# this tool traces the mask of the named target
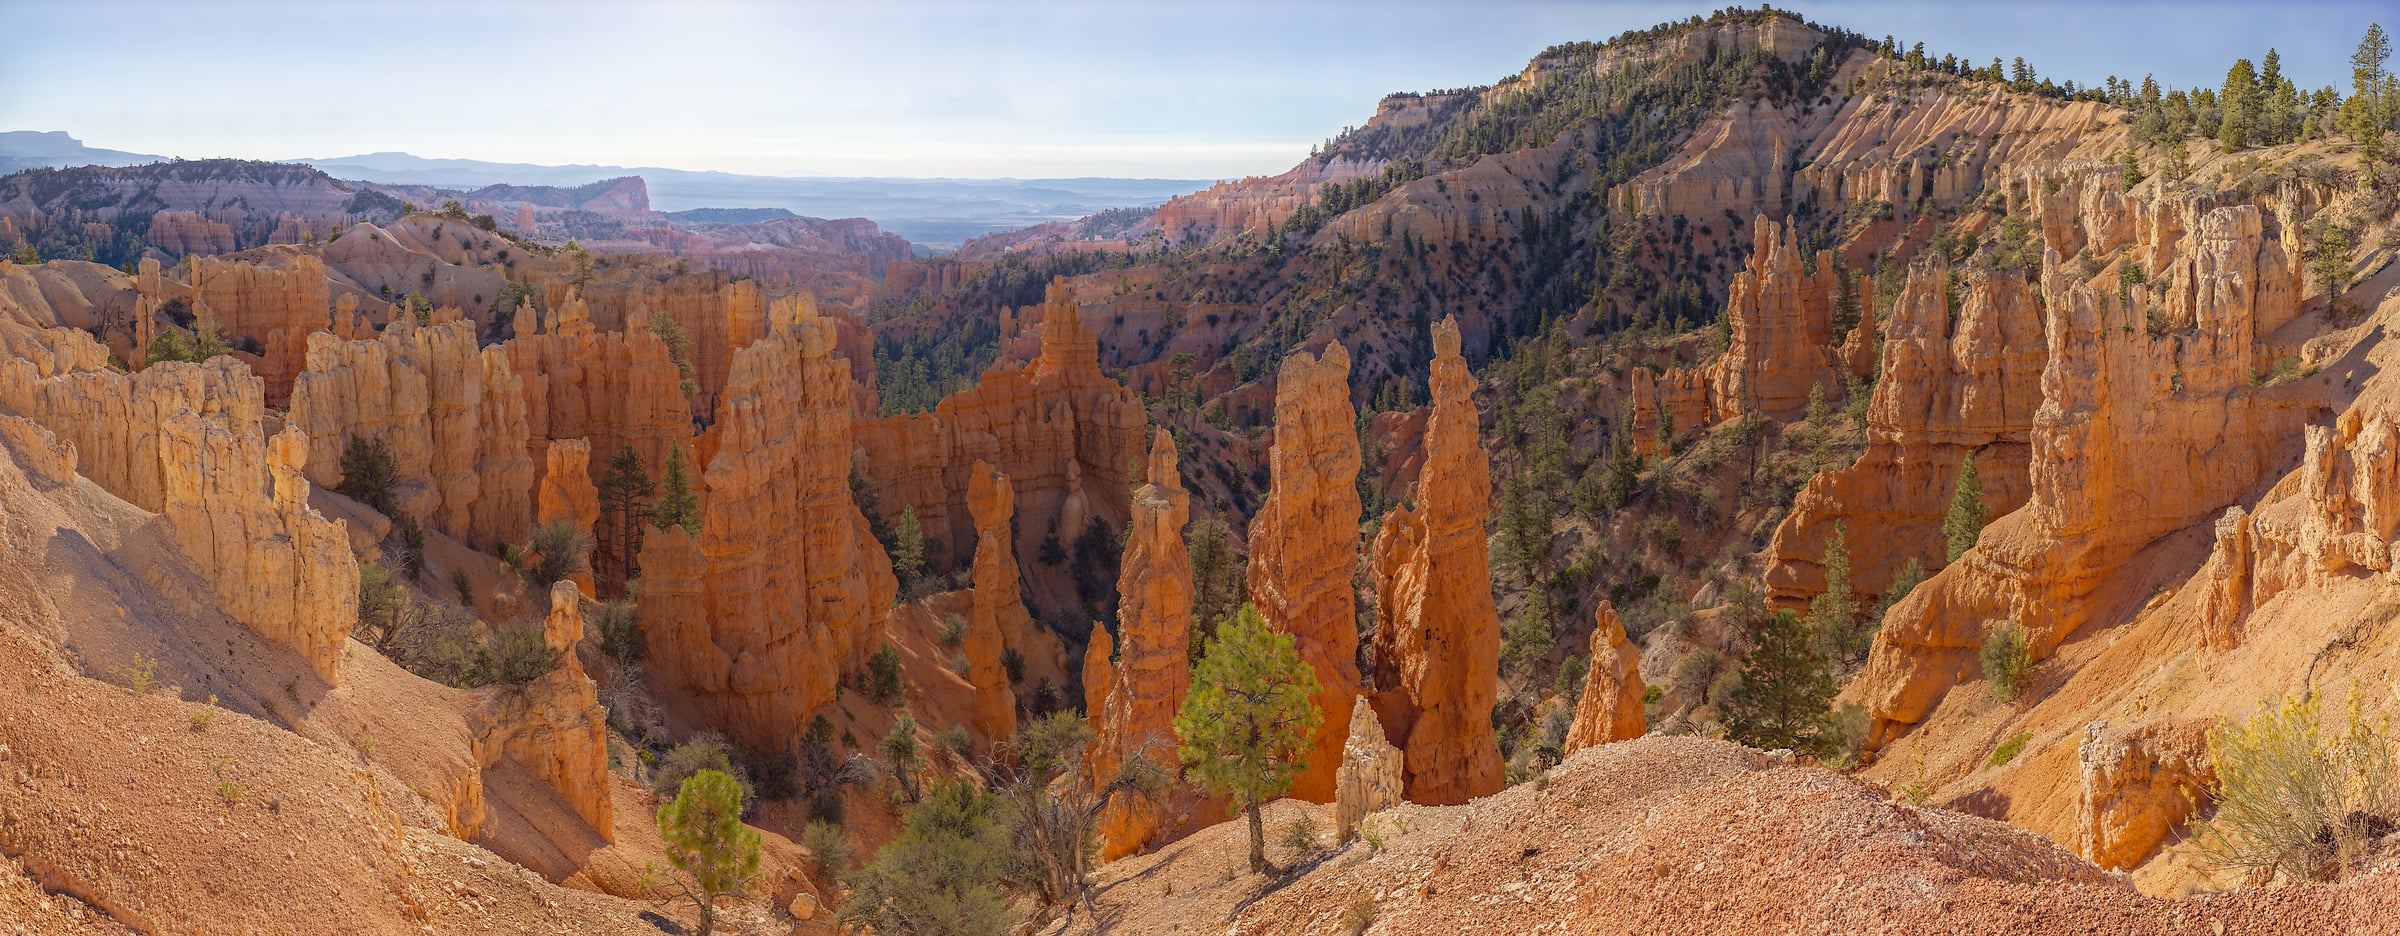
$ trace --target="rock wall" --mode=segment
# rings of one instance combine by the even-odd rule
[[[1850,467],[1819,473],[1806,484],[1768,547],[1770,598],[1784,605],[1804,603],[1823,589],[1823,557],[1836,523],[1844,524],[1854,588],[1865,594],[1880,593],[1911,558],[1929,573],[1947,563],[1943,526],[1965,457],[1976,458],[1986,517],[2000,517],[2022,506],[2030,493],[2030,436],[2041,401],[2040,378],[2047,357],[2040,304],[2031,286],[2010,272],[1962,271],[1959,308],[1948,308],[1948,266],[1930,262],[1913,268],[1886,325],[1881,370],[1868,410],[1869,449]]]
[[[1563,748],[1566,755],[1590,746],[1642,737],[1648,730],[1643,698],[1645,687],[1639,673],[1640,651],[1628,638],[1611,603],[1603,601],[1597,611],[1584,687]]]
[[[309,485],[302,473],[310,445],[302,430],[288,427],[269,441],[256,421],[231,420],[183,409],[162,425],[160,447],[168,456],[163,513],[172,521],[178,543],[210,584],[228,613],[259,634],[293,649],[329,685],[337,681],[343,650],[357,617],[358,571],[343,524],[325,519],[308,505]]]
[[[257,340],[260,353],[245,355],[264,382],[268,406],[282,408],[308,355],[309,335],[329,327],[332,308],[330,285],[322,259],[289,247],[270,251],[275,266],[206,256],[193,256],[189,271],[195,314],[214,318],[230,336]]]
[[[2129,869],[2144,862],[2194,810],[2208,801],[2215,779],[2206,741],[2210,720],[2152,717],[2116,726],[2097,720],[2085,728],[2077,749],[2080,783],[2075,851],[2105,869]]]
[[[592,459],[602,466],[627,446],[640,456],[651,479],[659,477],[669,446],[686,444],[692,434],[691,410],[678,385],[680,377],[663,341],[648,332],[596,332],[583,303],[571,294],[539,329],[529,304],[518,312],[515,337],[504,343],[511,371],[522,381],[528,458],[534,465],[548,465],[547,448],[551,440],[582,439],[589,445]],[[618,594],[628,570],[618,554],[627,537],[614,516],[602,515],[595,526],[594,573],[606,594]]]
[[[1356,481],[1362,462],[1348,380],[1350,356],[1337,341],[1316,356],[1300,350],[1285,360],[1277,377],[1273,446],[1269,454],[1271,487],[1249,530],[1250,559],[1247,572],[1250,598],[1270,628],[1293,636],[1300,656],[1312,667],[1320,686],[1316,701],[1324,720],[1288,795],[1313,802],[1331,802],[1354,701],[1362,686],[1357,664],[1356,601],[1352,583],[1359,559],[1361,505]]]
[[[2290,320],[2298,295],[2298,271],[2253,205],[2208,210],[2188,253],[2174,259],[2167,273],[2162,329],[2154,336],[2137,310],[2065,273],[2057,250],[2048,251],[2043,280],[2047,357],[2042,376],[2043,399],[2031,435],[2031,493],[2026,506],[1985,528],[1979,545],[1895,606],[1878,635],[1867,668],[1852,689],[1877,719],[1871,744],[1879,747],[1924,717],[1949,687],[1973,672],[1976,649],[1991,626],[2010,621],[2025,629],[2034,659],[2044,658],[2095,613],[2089,597],[2111,571],[2159,538],[2220,512],[2288,460],[2309,406],[2299,396],[2253,385],[2260,323]]]
[[[2252,610],[2284,591],[2328,584],[2340,578],[2363,575],[2392,576],[2400,547],[2400,425],[2379,402],[2365,402],[2344,412],[2333,424],[2304,426],[2305,448],[2295,490],[2246,514],[2240,506],[2229,508],[2215,524],[2216,540],[2209,560],[2195,579],[2206,587],[2199,620],[2203,645],[2218,651],[2229,651],[2249,641],[2247,619]]]
[[[1033,626],[1019,593],[1016,559],[1009,547],[1009,531],[1014,514],[1013,493],[1007,477],[978,460],[970,493],[970,508],[979,533],[972,575],[973,585],[967,631],[960,648],[968,661],[967,679],[974,687],[969,719],[984,750],[1015,735],[1016,728],[1016,701],[1002,658],[1009,634],[1024,634]]]
[[[1177,763],[1173,722],[1191,687],[1189,649],[1192,624],[1193,574],[1183,530],[1189,519],[1189,497],[1182,486],[1173,439],[1165,429],[1156,430],[1146,466],[1146,483],[1134,493],[1128,541],[1119,582],[1120,661],[1110,668],[1105,661],[1111,647],[1104,628],[1096,628],[1092,652],[1100,653],[1106,682],[1097,690],[1100,704],[1090,707],[1098,739],[1092,759],[1101,776],[1109,774],[1128,755],[1147,756],[1172,770]],[[1113,810],[1103,820],[1104,860],[1131,853],[1150,839],[1158,824],[1149,810]]]
[[[596,489],[590,475],[590,444],[581,438],[550,441],[547,447],[547,460],[535,498],[534,522],[538,525],[564,523],[588,536],[592,535],[600,513]],[[596,585],[589,572],[574,573],[571,578],[589,594],[596,594]]]
[[[404,315],[373,339],[347,341],[324,331],[309,337],[306,367],[294,382],[288,420],[311,438],[308,478],[320,486],[333,489],[344,481],[340,457],[351,438],[380,439],[394,458],[396,506],[434,528],[486,550],[523,540],[531,510],[534,468],[529,456],[524,394],[503,349],[478,347],[473,322],[461,320],[423,328]]]
[[[0,404],[48,428],[75,451],[78,471],[137,507],[167,515],[177,542],[235,620],[294,651],[327,683],[336,681],[343,647],[356,621],[357,569],[343,524],[326,519],[308,506],[309,485],[302,473],[310,449],[305,433],[293,427],[267,439],[261,381],[230,356],[198,364],[170,362],[133,374],[106,369],[106,352],[86,334],[75,330],[34,331],[0,325],[10,356],[0,363]]]
[[[796,739],[811,712],[833,700],[838,677],[862,662],[898,591],[889,561],[848,488],[852,449],[849,365],[834,355],[834,326],[794,305],[776,305],[767,337],[736,353],[714,427],[717,448],[700,473],[701,530],[653,530],[643,540],[640,609],[650,652],[648,667],[663,699],[754,750],[782,750]]]
[[[1491,585],[1485,523],[1492,495],[1488,456],[1480,443],[1478,417],[1472,399],[1475,383],[1462,356],[1457,322],[1445,318],[1432,331],[1436,355],[1429,377],[1434,410],[1424,439],[1425,464],[1417,486],[1415,508],[1402,507],[1388,514],[1375,542],[1372,569],[1377,595],[1375,648],[1378,671],[1374,703],[1387,733],[1406,756],[1408,799],[1421,804],[1450,805],[1499,791],[1504,769],[1489,714],[1498,696],[1499,621]]]

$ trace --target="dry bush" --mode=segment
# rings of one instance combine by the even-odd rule
[[[2388,720],[2367,717],[2353,691],[2345,728],[2337,731],[2322,718],[2319,700],[2268,702],[2243,722],[2222,721],[2209,735],[2209,749],[2216,773],[2214,817],[2205,824],[2196,842],[2201,860],[2218,868],[2243,870],[2260,877],[2330,880],[2340,877],[2353,861],[2376,848],[2400,823],[2400,787],[2393,782],[2400,763]]]

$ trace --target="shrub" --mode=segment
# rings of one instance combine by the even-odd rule
[[[1002,652],[1000,660],[1011,684],[1020,683],[1024,680],[1025,664],[1025,659],[1022,653],[1014,647],[1005,647]]]
[[[1314,850],[1319,842],[1320,828],[1313,814],[1308,812],[1302,812],[1284,825],[1280,833],[1279,842],[1286,850],[1296,854],[1304,854]]]
[[[340,464],[343,479],[335,490],[388,516],[394,513],[392,489],[396,481],[396,465],[387,445],[381,439],[353,435],[346,441]]]
[[[864,924],[878,933],[942,934],[946,936],[1002,936],[1014,920],[1001,884],[1013,857],[998,801],[961,778],[936,783],[923,804],[905,815],[902,831],[851,879],[855,890],[839,912],[842,922]]]
[[[667,882],[696,905],[700,919],[698,936],[709,936],[714,927],[717,897],[744,892],[759,875],[761,838],[758,832],[741,824],[746,794],[734,778],[717,770],[702,770],[681,784],[673,801],[660,807],[656,819],[669,862],[677,873]]]
[[[640,630],[638,613],[632,602],[620,599],[601,602],[591,620],[602,652],[617,663],[628,665],[639,661],[647,648]]]
[[[956,648],[962,643],[968,627],[967,621],[957,614],[945,615],[938,634],[940,642],[946,646]]]
[[[805,827],[800,844],[808,851],[810,863],[817,879],[830,890],[831,883],[849,874],[854,854],[846,834],[840,826],[822,821],[811,821]]]
[[[1378,920],[1380,915],[1379,905],[1373,898],[1362,898],[1353,902],[1345,913],[1343,932],[1352,936],[1362,934]]]
[[[423,574],[425,562],[425,544],[423,530],[414,517],[404,514],[392,518],[392,529],[399,541],[396,553],[403,575],[410,581],[418,580]]]
[[[750,780],[738,761],[739,753],[724,737],[713,732],[702,732],[669,750],[659,761],[651,780],[651,789],[663,796],[680,789],[684,782],[704,770],[717,770],[737,780],[745,801],[754,799]]]
[[[2271,700],[2243,722],[2221,722],[2209,733],[2209,751],[2216,770],[2216,813],[2197,836],[2198,854],[2207,865],[2265,876],[2326,880],[2341,877],[2351,862],[2400,829],[2400,785],[2394,782],[2400,763],[2388,720],[2365,717],[2358,693],[2352,692],[2346,729],[2337,733],[2322,719],[2318,701]]]
[[[589,571],[588,555],[592,547],[591,538],[570,522],[562,520],[537,526],[530,534],[527,551],[532,555],[525,572],[534,587],[545,590],[558,581]]]
[[[905,686],[902,673],[902,661],[896,648],[890,642],[885,642],[869,657],[866,684],[866,695],[877,704],[889,707],[898,704],[905,696]]]
[[[2004,622],[1988,630],[1980,652],[1980,658],[1994,697],[2002,701],[2012,701],[2023,688],[2032,664],[2026,635],[2023,629],[2012,622]]]
[[[2023,749],[2030,740],[2030,732],[2021,732],[2008,738],[1995,748],[1988,761],[1991,767],[2002,767],[2012,761]]]

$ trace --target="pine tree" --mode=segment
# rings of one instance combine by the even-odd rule
[[[621,588],[624,581],[638,575],[638,556],[644,523],[650,514],[655,488],[639,454],[628,444],[621,448],[596,486],[597,500],[603,517],[613,529],[603,529],[602,553],[617,560],[605,572],[603,584],[614,590]]]
[[[689,475],[679,445],[670,445],[666,462],[663,467],[658,499],[652,514],[652,523],[662,531],[679,525],[695,537],[699,534],[701,518],[696,494],[692,490]]]
[[[1761,749],[1787,749],[1823,756],[1838,750],[1840,740],[1830,717],[1830,703],[1840,687],[1805,623],[1789,609],[1771,614],[1739,671],[1739,681],[1718,704],[1728,738]]]
[[[890,558],[896,575],[904,587],[915,582],[924,572],[925,541],[920,523],[912,507],[907,507],[894,527]]]
[[[2223,152],[2232,153],[2248,145],[2250,135],[2257,118],[2258,102],[2258,77],[2253,63],[2245,58],[2239,60],[2229,69],[2223,91],[2219,139]]]
[[[1969,454],[1963,463],[1955,488],[1951,506],[1943,527],[1946,544],[1946,562],[1954,562],[1964,553],[1974,547],[1985,520],[1981,488],[1973,455]]]
[[[2378,23],[2371,25],[2351,59],[2353,67],[2353,93],[2344,108],[2343,128],[2347,134],[2363,141],[2371,136],[2379,138],[2385,127],[2381,95],[2385,87],[2383,72],[2390,55],[2390,40]]]
[[[1847,553],[1845,524],[1836,521],[1831,539],[1827,543],[1822,562],[1825,572],[1824,589],[1811,602],[1808,620],[1809,628],[1832,656],[1845,658],[1863,651],[1864,647],[1854,647],[1858,604],[1850,583],[1851,564]]]
[[[2169,143],[2164,172],[2169,181],[2182,182],[2189,176],[2191,169],[2189,159],[2189,150],[2183,137],[2179,133]]]
[[[714,930],[716,900],[721,896],[741,893],[760,874],[760,833],[742,824],[743,797],[741,787],[731,776],[716,770],[701,770],[683,782],[675,799],[660,808],[656,820],[668,861],[678,873],[670,882],[697,907],[700,919],[698,935],[707,936]]]
[[[865,924],[871,932],[936,936],[1004,936],[1015,919],[1001,885],[1016,861],[998,798],[984,792],[967,779],[953,777],[934,783],[921,804],[903,816],[901,832],[851,878],[852,893],[839,912],[841,922]]]
[[[2121,189],[2129,190],[2139,185],[2146,177],[2129,136],[2121,148],[2119,157],[2122,170]]]
[[[1262,804],[1284,793],[1306,764],[1304,755],[1324,715],[1312,701],[1320,686],[1312,668],[1299,657],[1292,636],[1270,630],[1254,608],[1246,604],[1218,628],[1193,676],[1193,687],[1173,722],[1188,779],[1225,798],[1248,817],[1250,867],[1254,873],[1266,871]]]

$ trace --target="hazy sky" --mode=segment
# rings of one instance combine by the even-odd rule
[[[1383,93],[1491,83],[1552,43],[1599,38],[1725,5],[1721,0],[1679,3],[1506,0],[1446,3],[1277,0],[970,3],[914,0],[872,2],[396,0],[299,2],[152,0],[0,0],[0,129],[67,130],[94,146],[179,156],[317,157],[396,149],[436,157],[846,175],[1223,177],[1282,171],[1344,125],[1364,122]],[[2302,84],[2348,86],[2348,57],[2371,18],[2400,28],[2400,7],[2387,0],[1946,3],[1852,0],[1792,5],[1812,19],[1984,61],[2023,55],[2044,74],[2092,84],[2111,72],[2184,86],[2219,83],[2233,59],[2280,48],[2286,73]]]

